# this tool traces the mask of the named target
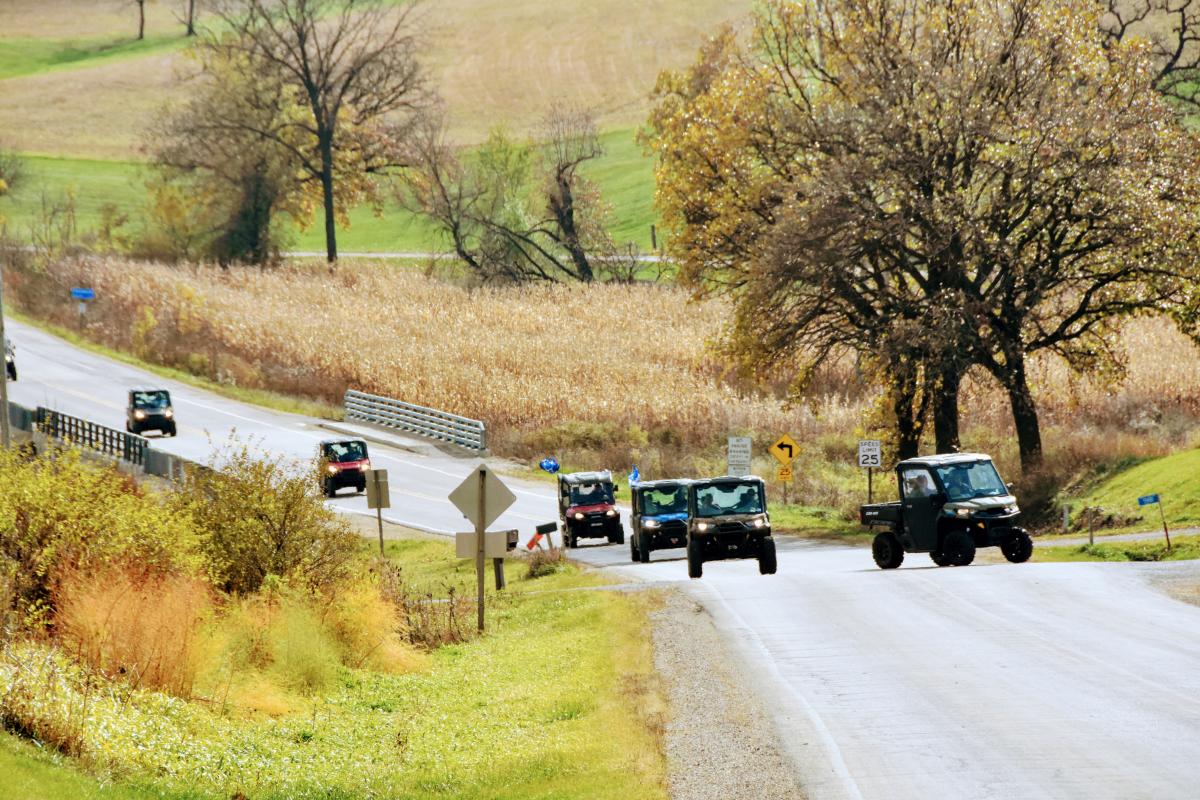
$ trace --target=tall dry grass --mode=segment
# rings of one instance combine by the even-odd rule
[[[695,302],[681,289],[659,285],[550,286],[471,288],[402,269],[344,262],[332,276],[320,265],[295,265],[271,272],[166,266],[111,259],[90,259],[53,263],[43,275],[17,271],[9,277],[18,302],[33,314],[72,326],[76,315],[60,287],[91,285],[100,299],[90,309],[88,336],[154,360],[228,381],[338,402],[346,388],[361,389],[481,418],[489,424],[495,450],[522,458],[555,452],[572,466],[639,466],[646,475],[723,470],[723,437],[732,433],[750,433],[760,453],[777,434],[788,431],[805,445],[800,472],[829,484],[828,463],[847,465],[830,500],[843,505],[858,494],[852,451],[859,435],[881,433],[876,388],[865,384],[850,358],[829,364],[803,404],[789,408],[772,392],[747,392],[726,378],[730,370],[708,348],[728,314],[722,301]],[[1056,482],[1095,463],[1156,455],[1189,443],[1200,418],[1200,351],[1163,318],[1131,321],[1113,344],[1129,354],[1124,376],[1077,377],[1055,356],[1037,357],[1031,371]],[[1006,398],[986,375],[972,375],[963,392],[965,445],[995,453],[1008,475],[1017,475],[1017,457]]]
[[[191,697],[198,671],[207,657],[202,626],[212,613],[211,589],[197,579],[181,575],[142,575],[131,569],[110,568],[93,573],[67,572],[59,582],[56,601],[56,632],[64,648],[83,664],[105,676],[122,679],[136,688],[160,690],[182,698]]]

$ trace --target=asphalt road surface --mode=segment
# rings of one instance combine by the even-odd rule
[[[680,585],[708,609],[721,631],[735,643],[746,682],[762,694],[810,798],[1063,800],[1200,798],[1200,608],[1168,598],[1149,584],[1160,565],[1104,564],[978,564],[965,568],[934,568],[926,556],[912,555],[898,571],[880,572],[864,549],[783,539],[777,576],[759,577],[754,561],[706,563],[704,579],[688,582],[681,550],[655,552],[648,565],[630,565],[628,547],[593,545],[574,551],[581,560],[640,580]],[[312,458],[316,441],[330,434],[315,420],[249,407],[88,354],[27,326],[12,324],[22,381],[9,387],[13,401],[41,405],[122,427],[125,392],[133,384],[169,387],[175,399],[180,435],[154,444],[201,461],[233,429],[270,451],[300,460]],[[444,497],[476,463],[417,445],[408,450],[372,446],[372,462],[389,470],[393,505],[386,516],[398,522],[441,533],[463,529],[466,523]],[[551,486],[506,479],[519,498],[497,525],[527,531],[555,515]],[[332,501],[342,510],[366,513],[365,498],[348,496]]]

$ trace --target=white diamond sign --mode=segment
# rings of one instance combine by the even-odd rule
[[[515,496],[501,480],[485,464],[480,464],[463,482],[448,495],[450,500],[468,520],[478,527],[485,529],[515,502]],[[483,519],[479,520],[480,512],[480,491],[483,491]]]

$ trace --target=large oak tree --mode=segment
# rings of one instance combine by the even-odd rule
[[[1196,141],[1179,126],[1153,86],[1154,63],[1148,46],[1134,41],[1102,43],[1097,6],[1060,0],[827,0],[822,5],[774,0],[759,13],[748,48],[727,31],[708,45],[691,71],[663,75],[647,140],[658,156],[658,199],[686,277],[705,290],[730,290],[737,300],[737,321],[730,348],[754,368],[788,361],[810,369],[837,349],[851,349],[873,362],[891,390],[902,456],[915,453],[924,405],[931,407],[939,451],[958,448],[958,386],[969,367],[982,364],[1008,392],[1025,467],[1039,463],[1042,445],[1024,359],[1034,351],[1053,349],[1081,370],[1118,358],[1105,338],[1115,320],[1129,314],[1162,310],[1184,299],[1194,285],[1195,263],[1189,252],[1200,210]]]

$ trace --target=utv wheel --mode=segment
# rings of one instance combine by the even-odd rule
[[[624,544],[624,533],[623,528],[614,533],[609,533],[607,538],[610,544]]]
[[[173,423],[166,432],[168,436],[173,437],[177,435],[177,426]]]
[[[578,535],[573,531],[568,534],[568,547],[574,549],[578,547]]]
[[[1001,550],[1006,559],[1012,563],[1023,563],[1031,557],[1033,550],[1033,543],[1028,533],[1022,529],[1016,529],[1016,533],[1001,544]]]
[[[882,569],[894,569],[900,566],[904,557],[904,552],[900,543],[894,533],[889,531],[878,534],[874,539],[872,545],[872,554],[877,565]]]
[[[702,577],[703,569],[703,548],[700,542],[694,538],[689,538],[687,546],[687,557],[689,578],[698,579]]]
[[[637,545],[638,539],[637,535],[632,535],[630,538],[630,555],[632,563],[639,563],[641,559],[640,559]]]
[[[942,549],[945,557],[951,566],[966,566],[972,563],[975,556],[976,550],[974,541],[968,533],[961,531],[957,531],[947,536]]]
[[[652,548],[651,536],[646,533],[642,533],[635,536],[638,541],[638,558],[641,563],[648,563],[650,560],[650,555]]]
[[[951,563],[945,554],[939,551],[934,551],[929,554],[931,559],[936,566],[941,567],[951,566]]]
[[[336,489],[331,481],[324,481],[324,491],[325,495],[329,498],[334,498],[336,495]]]
[[[777,559],[775,543],[772,537],[763,537],[760,546],[758,558],[759,570],[761,575],[771,575],[776,573],[777,567]]]

